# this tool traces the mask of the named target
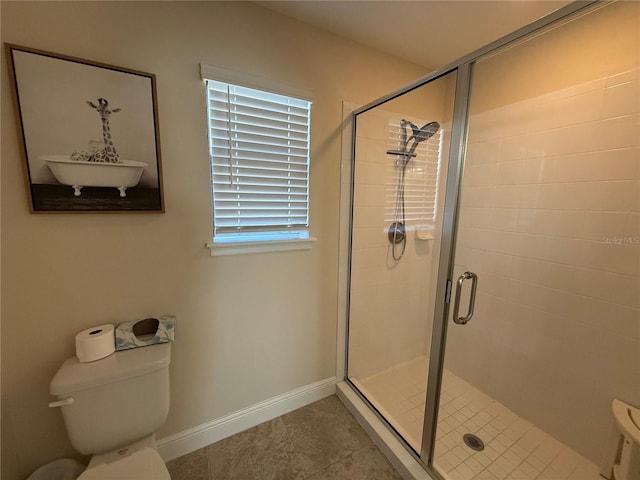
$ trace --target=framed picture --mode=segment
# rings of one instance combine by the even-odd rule
[[[14,103],[19,126],[31,211],[35,213],[44,212],[164,212],[155,75],[5,43],[9,67],[13,82]]]

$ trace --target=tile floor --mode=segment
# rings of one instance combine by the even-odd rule
[[[437,469],[447,480],[602,480],[595,465],[531,423],[449,371],[444,371],[434,462]],[[391,422],[401,435],[418,451],[421,443],[427,366],[427,357],[420,357],[359,380],[351,379],[361,390]],[[463,444],[462,437],[466,432],[478,435],[486,445],[483,451],[475,451]]]
[[[172,480],[373,480],[403,480],[400,476],[337,397],[334,395],[230,437],[167,463]]]

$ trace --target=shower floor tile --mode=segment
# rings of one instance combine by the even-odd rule
[[[595,465],[568,447],[472,385],[445,369],[444,373],[436,438],[434,463],[436,468],[447,480],[602,480]],[[428,360],[425,356],[412,360],[359,380],[351,379],[356,385],[416,451],[420,450],[421,443]],[[463,442],[462,437],[466,433],[476,434],[485,444],[484,451],[474,451]]]

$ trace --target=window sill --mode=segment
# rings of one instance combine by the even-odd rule
[[[210,249],[210,256],[216,256],[246,254],[282,251],[305,250],[310,250],[312,245],[317,239],[313,237],[303,239],[277,240],[270,241],[248,242],[220,243],[211,242],[206,244],[206,247]]]

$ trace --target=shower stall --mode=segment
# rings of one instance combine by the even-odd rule
[[[575,3],[393,93],[353,112],[353,153],[348,171],[345,231],[343,288],[346,331],[345,381],[339,385],[339,394],[363,418],[373,415],[427,475],[446,480],[594,480],[611,474],[603,459],[612,426],[611,402],[615,398],[640,407],[640,2]]]

